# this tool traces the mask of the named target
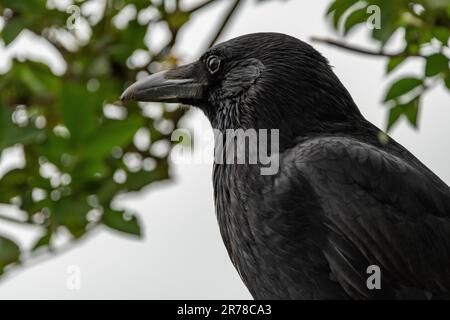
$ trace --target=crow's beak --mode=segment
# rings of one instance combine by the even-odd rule
[[[121,96],[121,101],[136,101],[159,102],[171,102],[192,103],[201,100],[203,97],[204,85],[195,77],[196,71],[196,64],[190,64],[170,70],[159,72],[136,82],[126,89]]]

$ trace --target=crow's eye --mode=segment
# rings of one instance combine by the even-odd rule
[[[218,57],[213,55],[213,56],[208,57],[207,62],[206,60],[206,65],[208,69],[208,70],[211,74],[215,74],[218,70],[219,71],[221,61],[220,60]]]

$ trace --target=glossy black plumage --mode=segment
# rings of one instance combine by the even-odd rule
[[[232,261],[252,295],[258,299],[360,299],[449,298],[450,282],[450,188],[404,148],[392,139],[380,139],[380,130],[364,119],[347,91],[331,70],[326,59],[309,45],[289,36],[273,33],[260,33],[243,36],[218,45],[207,52],[196,63],[169,72],[169,79],[190,79],[203,88],[177,100],[200,107],[208,117],[213,127],[224,132],[228,129],[280,129],[280,171],[275,175],[261,176],[259,165],[215,164],[213,177],[216,211],[222,237]],[[378,265],[381,270],[381,290],[369,290],[366,285],[368,265]],[[219,57],[222,65],[217,73],[208,73],[205,61],[212,55]],[[154,100],[159,97],[142,95],[143,99]]]
[[[219,96],[210,117],[213,127],[221,128],[221,121],[228,123],[223,127],[266,128],[279,128],[282,138],[280,172],[274,176],[261,176],[256,166],[228,165],[216,165],[214,171],[215,199],[220,228],[228,251],[243,280],[255,298],[307,299],[442,298],[446,296],[450,287],[450,189],[406,150],[391,139],[386,145],[379,141],[379,130],[363,118],[345,89],[332,73],[325,60],[314,49],[299,41],[279,34],[264,34],[244,37],[240,45],[231,43],[218,46],[232,51],[235,46],[272,68],[269,75],[271,87],[259,86],[260,96],[247,103],[244,98],[235,105]],[[368,265],[377,265],[381,267],[382,290],[369,290],[365,283],[369,276],[366,272]],[[225,121],[217,115],[221,108],[228,108],[227,116],[233,108],[241,109],[241,118],[225,117]],[[283,65],[292,66],[293,72],[283,71]]]

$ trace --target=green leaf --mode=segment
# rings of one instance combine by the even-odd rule
[[[441,42],[446,45],[448,43],[450,36],[450,31],[448,28],[440,27],[434,27],[432,30],[432,34],[435,38]],[[450,9],[450,6],[449,7]]]
[[[417,127],[417,123],[419,107],[419,97],[417,97],[410,102],[406,104],[403,105],[403,112],[406,116],[409,122],[413,127]]]
[[[4,27],[2,31],[2,37],[5,42],[6,46],[7,45],[13,41],[20,33],[26,27],[26,23],[24,20],[20,19],[14,19],[16,18],[9,20]]]
[[[9,265],[13,263],[18,262],[20,257],[20,249],[17,244],[13,242],[13,241],[2,236],[0,236],[0,275],[4,272],[4,268]]]
[[[135,116],[133,117],[129,117],[124,120],[108,120],[99,127],[92,135],[91,139],[89,139],[84,147],[84,156],[92,158],[102,158],[105,156],[110,154],[113,148],[117,146],[120,147],[131,141],[131,140],[137,131],[144,123],[143,119]]]
[[[356,3],[359,1],[357,0],[337,0],[329,9],[329,14],[332,14],[333,21],[333,25],[336,30],[338,29],[340,20],[347,10],[351,7]]]
[[[29,126],[23,127],[19,127],[15,125],[12,121],[12,114],[8,108],[0,103],[0,152],[4,149],[8,147],[12,146],[18,143],[27,143],[32,141],[40,131],[35,128]]]
[[[62,86],[59,99],[59,108],[65,124],[71,135],[71,138],[77,143],[83,142],[95,128],[95,108],[99,107],[97,98],[96,100],[95,94],[92,94],[87,91],[86,87],[79,84],[69,82]]]
[[[190,17],[190,13],[185,11],[177,10],[167,17],[167,21],[170,29],[176,31],[180,29],[183,25],[189,21]]]
[[[392,107],[389,112],[388,119],[388,123],[386,129],[388,131],[390,130],[400,117],[402,113],[402,109],[401,106],[397,106],[399,105]]]
[[[141,231],[140,224],[136,216],[128,214],[124,214],[126,212],[109,209],[104,212],[102,220],[103,224],[115,230],[140,237],[141,235]]]
[[[23,82],[28,86],[35,95],[42,94],[46,92],[47,91],[45,87],[43,82],[33,73],[29,66],[20,66],[22,67],[17,70],[20,72],[20,77]]]
[[[334,11],[335,11],[338,6],[340,2],[340,0],[334,0],[330,6],[328,8],[326,12],[326,15],[328,15],[332,13]]]
[[[34,251],[42,247],[45,247],[49,245],[52,237],[52,234],[50,230],[47,230],[36,242],[33,246],[32,249],[32,251]]]
[[[97,159],[89,158],[88,161],[83,161],[78,164],[73,175],[83,180],[97,180],[101,179],[106,176],[111,172],[102,159]]]
[[[413,127],[417,127],[417,123],[420,97],[416,97],[409,102],[404,104],[400,104],[396,105],[390,109],[388,119],[387,130],[390,130],[397,121],[398,121],[401,116],[405,116],[408,120],[408,121]]]
[[[347,35],[350,30],[355,26],[366,21],[368,17],[366,10],[366,8],[361,8],[363,9],[356,10],[349,15],[345,22],[344,27],[344,35]]]
[[[103,182],[103,180],[101,185],[96,191],[96,195],[100,204],[104,207],[108,207],[110,202],[111,202],[115,195],[122,188],[117,185],[113,179],[113,177],[110,177],[110,178]]]
[[[79,237],[83,235],[86,231],[87,222],[87,213],[91,208],[87,203],[85,198],[70,197],[66,197],[56,202],[55,206],[56,208],[55,217],[58,224],[66,227],[71,232],[74,237]]]
[[[422,85],[423,81],[422,80],[417,78],[410,77],[408,78],[404,78],[399,80],[393,84],[391,86],[384,100],[385,101],[393,100],[409,92]]]
[[[427,77],[431,77],[436,75],[442,72],[447,72],[449,69],[449,62],[448,58],[444,55],[440,53],[438,53],[427,57],[426,60],[426,67],[425,72]]]
[[[128,191],[138,191],[149,184],[153,182],[164,180],[169,178],[167,163],[163,165],[159,165],[155,170],[148,172],[129,172],[127,176],[126,187]]]
[[[17,195],[20,190],[25,190],[29,189],[28,183],[30,178],[27,173],[23,170],[19,169],[13,169],[5,174],[0,181],[0,202],[9,203],[11,199]]]
[[[408,57],[404,56],[395,56],[397,57],[390,58],[387,66],[387,70],[386,73],[388,74],[390,73],[403,63],[406,59]]]
[[[382,28],[376,29],[378,28],[373,29],[372,33],[372,37],[377,40],[381,42],[384,46],[394,33],[399,27],[399,22],[400,18],[399,13],[400,7],[399,9],[400,4],[396,1],[376,0],[372,4],[380,6],[380,11],[381,19],[380,23]]]
[[[446,87],[450,90],[450,74],[447,74],[446,78],[445,79],[445,83]]]
[[[35,146],[39,153],[42,155],[52,163],[56,165],[63,170],[67,169],[67,167],[71,167],[74,161],[74,157],[72,154],[73,151],[68,141],[64,137],[56,136],[53,132],[48,134],[44,142],[36,146]],[[62,163],[62,158],[61,158],[64,153],[65,157],[64,166]]]

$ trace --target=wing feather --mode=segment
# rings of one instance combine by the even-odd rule
[[[450,290],[450,188],[430,171],[382,149],[350,138],[340,137],[311,139],[297,147],[290,155],[301,175],[312,187],[320,203],[323,223],[327,231],[327,244],[323,251],[335,276],[349,295],[359,298],[388,297],[421,293],[437,295],[447,294]],[[381,292],[375,292],[367,289],[366,282],[367,277],[366,268],[373,264],[380,266],[382,271],[383,287]]]

